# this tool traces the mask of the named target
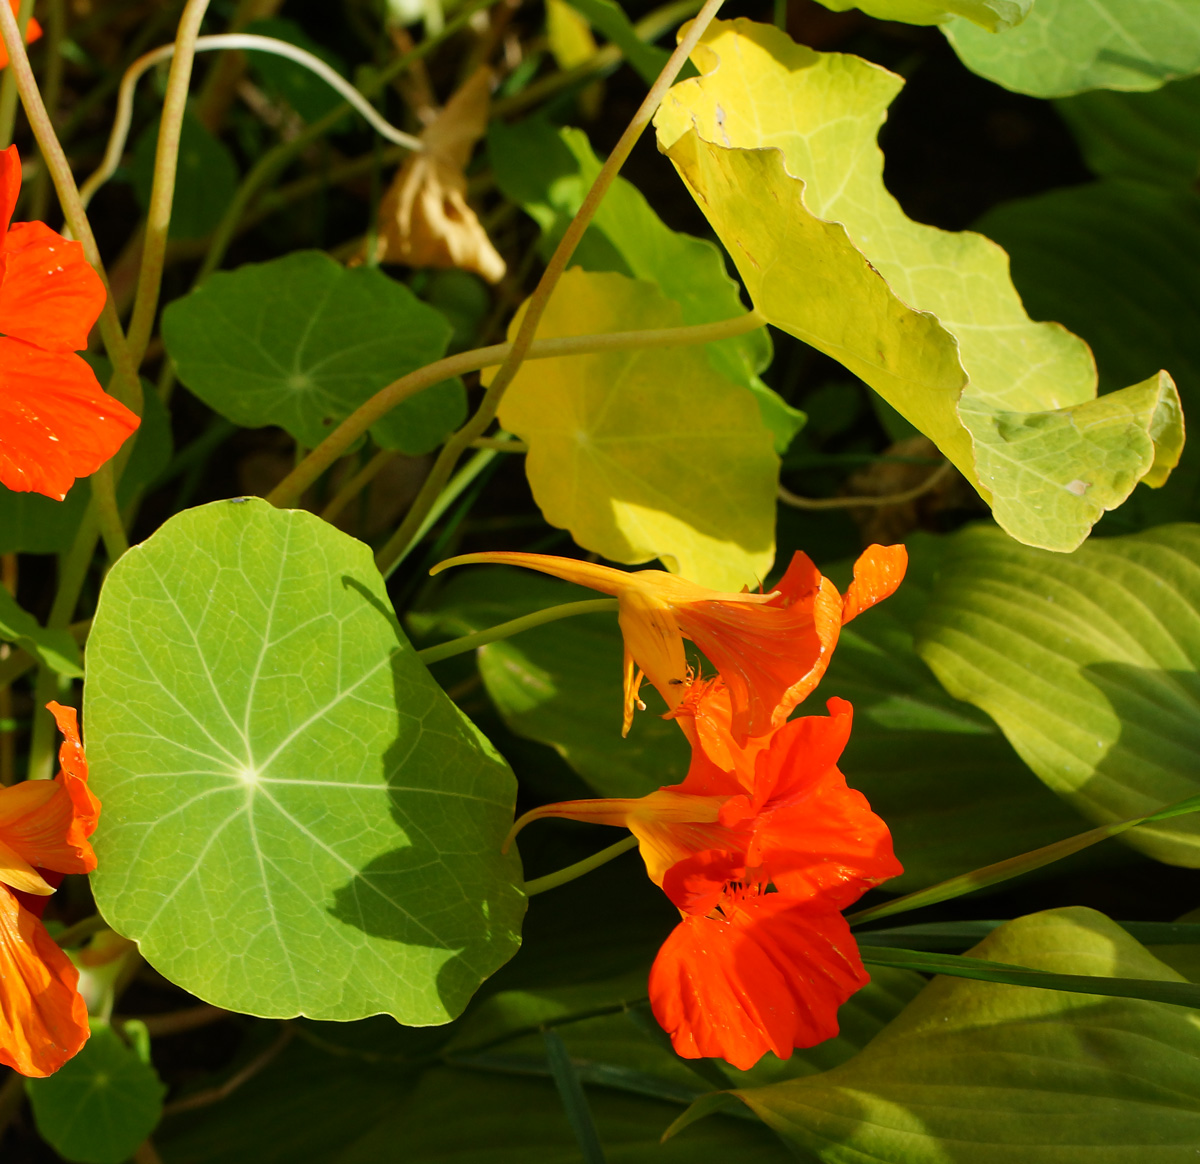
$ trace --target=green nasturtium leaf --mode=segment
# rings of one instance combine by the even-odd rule
[[[613,271],[652,282],[680,305],[685,325],[700,325],[736,317],[744,311],[739,288],[729,276],[721,253],[711,242],[669,229],[634,185],[618,176],[602,201],[571,262],[590,271]],[[548,255],[567,228],[602,167],[584,131],[573,128],[556,129],[543,118],[531,118],[510,127],[497,120],[488,129],[488,149],[497,181],[503,193],[521,204],[542,229],[542,250]],[[805,422],[804,414],[786,403],[758,377],[771,362],[772,350],[769,335],[764,328],[705,345],[711,362],[719,372],[753,392],[781,455]]]
[[[1037,317],[1058,319],[1087,340],[1097,357],[1101,389],[1110,389],[1150,374],[1161,362],[1169,365],[1177,381],[1185,411],[1200,406],[1200,269],[1193,257],[1200,252],[1200,201],[1193,192],[1156,188],[1140,182],[1109,180],[1068,188],[1006,204],[986,214],[977,227],[1004,247],[1011,256],[1013,277],[1030,311]],[[1122,532],[1161,522],[1195,518],[1200,500],[1200,450],[1186,449],[1179,465],[1163,489],[1137,491],[1121,509],[1105,518],[1105,531]]]
[[[906,893],[1075,834],[1085,827],[1083,819],[1039,782],[987,715],[947,694],[913,647],[913,631],[928,604],[944,541],[933,537],[917,537],[909,541],[909,568],[902,586],[889,599],[844,627],[820,689],[801,708],[801,713],[819,714],[823,700],[833,696],[848,699],[854,708],[854,727],[839,766],[888,825],[905,872],[887,883],[887,892]]]
[[[975,704],[993,717],[1023,759],[1045,783],[1088,818],[1102,824],[1141,816],[1200,792],[1200,526],[1169,525],[1131,536],[1095,539],[1069,556],[1049,554],[1018,545],[997,531],[978,526],[955,535],[943,561],[936,591],[918,628],[917,649],[952,695]],[[1121,837],[1140,851],[1174,864],[1200,868],[1200,820],[1187,814],[1130,830]]]
[[[1001,31],[1018,24],[1026,18],[1035,0],[819,0],[824,6],[835,11],[857,8],[877,19],[923,25],[942,24],[959,16],[991,32]]]
[[[177,175],[173,198],[169,234],[172,239],[202,239],[216,228],[233,199],[239,182],[237,166],[230,151],[190,111],[185,114],[181,128]],[[153,183],[158,136],[158,123],[154,122],[135,142],[128,173],[136,197],[144,212],[149,208]]]
[[[163,1100],[167,1090],[153,1067],[119,1037],[109,1024],[93,1018],[90,1037],[80,1052],[54,1074],[44,1079],[28,1079],[25,1085],[39,1134],[61,1157],[76,1164],[124,1164],[155,1128],[162,1114]]]
[[[1193,1066],[1200,1049],[1200,1015],[1166,1004],[938,977],[856,1058],[825,1074],[735,1093],[790,1144],[815,1153],[826,1164],[1011,1164],[1016,1157],[1030,1164],[1077,1164],[1082,1158],[1102,1164],[1169,1164],[1191,1158],[1200,1139],[1200,1080]],[[1060,973],[1177,981],[1181,978],[1107,918],[1089,909],[1067,908],[1023,917],[1001,926],[969,953],[975,957]]]
[[[534,496],[549,524],[568,529],[578,544],[613,561],[634,564],[660,558],[668,568],[697,583],[726,591],[759,584],[774,559],[774,520],[779,461],[754,399],[713,369],[702,349],[685,347],[638,349],[532,361],[524,364],[501,401],[498,416],[503,427],[529,443],[526,470]],[[614,273],[595,273],[576,268],[565,272],[538,328],[539,338],[681,326],[680,308],[653,285]]]
[[[590,614],[561,620],[479,648],[478,669],[491,699],[513,732],[553,747],[600,796],[642,796],[663,785],[681,782],[687,773],[690,751],[678,724],[663,720],[652,710],[636,716],[628,738],[621,738],[622,700],[620,677],[623,654],[622,641],[615,614]],[[595,597],[592,591],[524,571],[485,567],[457,572],[439,593],[433,610],[410,616],[413,625],[425,632],[437,628],[457,638],[548,607]]]
[[[78,645],[66,629],[44,629],[32,615],[23,609],[4,586],[0,585],[0,641],[13,643],[35,655],[58,674],[71,678],[81,678],[84,673],[80,665],[80,654]]]
[[[322,252],[308,251],[216,274],[189,295],[170,304],[163,315],[163,340],[184,385],[219,413],[245,428],[279,424],[304,446],[314,447],[343,419],[389,383],[443,356],[451,328],[442,315],[376,268],[347,269]],[[461,381],[451,380],[433,386],[403,402],[369,430],[379,446],[414,455],[432,450],[466,418],[466,400]]]
[[[1018,540],[1056,550],[1074,549],[1104,511],[1120,504],[1140,480],[1159,486],[1177,461],[1184,438],[1175,385],[1165,373],[1097,400],[1095,367],[1086,344],[1057,325],[1030,321],[1010,281],[1005,253],[979,234],[946,232],[909,220],[885,188],[875,134],[902,82],[897,76],[853,56],[813,53],[774,28],[741,20],[711,25],[695,54],[706,75],[674,86],[656,117],[659,139],[735,261],[756,306],[770,321],[842,362],[932,440],[989,501],[998,522]]]
[[[90,479],[79,479],[61,501],[35,493],[17,493],[0,486],[0,553],[63,553],[70,548],[91,497]],[[153,386],[143,379],[144,408],[132,452],[118,486],[118,502],[123,508],[133,500],[138,490],[151,483],[169,465],[172,449],[170,419]],[[98,373],[103,384],[107,377]]]
[[[623,8],[612,0],[568,0],[571,6],[610,41],[620,48],[625,58],[647,85],[652,85],[665,65],[669,55],[666,51],[641,39]]]
[[[499,853],[512,814],[514,783],[507,765],[438,688],[399,630],[368,548],[302,511],[278,511],[254,498],[185,510],[119,561],[106,580],[89,643],[85,702],[91,778],[105,808],[95,841],[100,867],[92,879],[98,907],[115,930],[138,941],[144,957],[168,978],[213,1004],[261,1016],[348,1020],[383,1012],[413,1026],[444,1023],[459,1013],[477,986],[515,952],[524,904],[516,858]]]
[[[1101,88],[1134,91],[1153,90],[1174,79],[1200,72],[1200,10],[1188,0],[1037,0],[1023,24],[993,34],[964,19],[955,19],[942,28],[963,63],[972,71],[1010,89],[1038,97],[1059,97]]]
[[[1152,92],[1132,93],[1097,90],[1058,100],[1055,106],[1072,131],[1090,169],[1099,176],[1132,179],[1174,189],[1191,189],[1200,174],[1200,77],[1177,81]]]

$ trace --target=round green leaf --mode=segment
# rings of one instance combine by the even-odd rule
[[[189,295],[172,303],[163,314],[163,339],[183,384],[223,416],[246,428],[278,424],[304,446],[314,447],[342,420],[390,382],[442,357],[452,329],[443,316],[376,268],[346,269],[322,252],[307,251],[217,274]],[[370,429],[379,446],[413,454],[430,451],[466,418],[465,392],[459,380],[433,386],[402,403]]]
[[[95,842],[100,866],[92,881],[100,911],[167,977],[215,1005],[270,1017],[306,1016],[344,1021],[384,1011],[413,1026],[444,1022],[458,1014],[476,987],[515,952],[524,904],[516,858],[499,853],[513,814],[514,784],[509,768],[433,682],[397,625],[368,548],[310,515],[243,498],[183,512],[119,561],[106,580],[89,644],[85,712],[93,786],[105,805]]]
[[[1146,815],[1200,791],[1200,526],[1171,525],[1128,537],[1093,539],[1071,555],[1056,555],[1020,546],[996,530],[978,526],[955,536],[944,560],[935,593],[918,628],[917,649],[952,695],[975,704],[994,718],[1021,757],[1047,785],[1093,821],[1103,824]],[[1122,835],[1132,846],[1170,863],[1200,868],[1200,820],[1188,814],[1138,827]]]
[[[65,1159],[80,1164],[123,1164],[155,1128],[161,1116],[166,1088],[152,1065],[145,1061],[106,1024],[93,1019],[91,1035],[80,1052],[54,1074],[44,1079],[28,1079],[25,1084],[39,1134]]]
[[[959,16],[992,32],[1008,28],[1025,20],[1034,0],[819,0],[828,8],[841,12],[855,7],[878,19],[923,25],[940,24]]]

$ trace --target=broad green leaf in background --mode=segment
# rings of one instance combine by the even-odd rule
[[[620,48],[625,58],[647,85],[652,85],[665,65],[669,55],[665,50],[644,41],[640,38],[625,11],[613,0],[568,0],[572,7],[584,16],[590,24],[611,42]]]
[[[1200,77],[1175,82],[1152,92],[1132,93],[1098,90],[1059,100],[1055,106],[1076,137],[1089,168],[1098,176],[1133,179],[1173,188],[1192,188],[1200,172]]]
[[[1185,412],[1200,405],[1200,198],[1191,192],[1156,188],[1133,181],[1104,181],[1060,190],[1003,205],[984,216],[977,226],[1011,253],[1014,280],[1033,315],[1061,320],[1093,345],[1102,389],[1111,389],[1151,374],[1162,363],[1168,363],[1177,381]],[[1179,466],[1162,490],[1137,490],[1126,505],[1106,519],[1104,528],[1111,532],[1196,516],[1200,490],[1200,450],[1186,450]]]
[[[44,629],[32,615],[19,606],[14,597],[4,586],[0,585],[0,641],[15,644],[38,657],[40,661],[60,675],[71,678],[79,678],[83,676],[78,645],[66,629]]]
[[[679,303],[687,326],[734,318],[745,310],[737,284],[728,276],[723,258],[713,243],[668,229],[636,187],[619,176],[603,199],[572,260],[574,264],[593,271],[614,271],[658,284],[665,295]],[[582,129],[557,129],[536,116],[513,126],[495,120],[488,131],[489,156],[501,191],[522,205],[543,230],[542,247],[546,254],[557,244],[602,166]],[[715,369],[754,392],[765,423],[774,435],[776,451],[782,454],[804,422],[804,414],[787,404],[758,377],[771,360],[771,343],[766,328],[705,345]]]
[[[106,807],[95,841],[101,869],[92,880],[98,906],[115,930],[138,941],[143,955],[168,978],[213,1004],[268,1017],[306,1016],[344,1020],[384,1011],[413,1026],[445,1022],[458,1014],[477,986],[515,951],[524,903],[516,858],[501,856],[500,844],[511,821],[514,787],[509,768],[435,684],[399,630],[368,548],[302,511],[279,511],[253,498],[185,510],[119,561],[106,580],[89,643],[85,705],[93,786]]]
[[[1027,17],[1034,0],[819,0],[824,6],[835,11],[857,8],[877,19],[923,25],[942,24],[956,17],[961,17],[991,32],[1003,30],[1018,24]]]
[[[1067,557],[1019,546],[996,530],[978,527],[955,534],[945,556],[934,596],[917,631],[917,649],[952,695],[976,704],[994,718],[1019,754],[1048,786],[1090,819],[1102,824],[1148,814],[1200,791],[1200,525],[1169,525],[1127,537],[1096,539]],[[1200,823],[1193,814],[1142,826],[1121,835],[1133,847],[1169,863],[1200,867]]]
[[[1010,1164],[1016,1156],[1029,1164],[1077,1164],[1082,1158],[1102,1164],[1169,1164],[1191,1158],[1200,1139],[1200,1081],[1193,1067],[1200,1050],[1200,1015],[1166,1004],[938,977],[856,1058],[825,1074],[735,1093],[792,1145],[814,1152],[827,1164]],[[1068,908],[1027,916],[1001,926],[969,953],[975,957],[1059,973],[1124,977],[1176,982],[1182,979],[1107,918],[1089,909]]]
[[[1004,253],[982,235],[941,231],[909,220],[885,188],[875,134],[902,80],[887,71],[851,56],[817,53],[795,44],[776,28],[740,21],[712,24],[694,55],[707,75],[674,86],[656,117],[660,148],[668,153],[738,266],[757,308],[772,322],[842,362],[936,443],[990,502],[998,523],[1023,542],[1066,551],[1079,544],[1102,513],[1119,505],[1140,480],[1159,486],[1179,456],[1183,437],[1177,394],[1165,373],[1098,401],[1094,366],[1086,344],[1057,325],[1031,322],[1012,286]]]
[[[237,167],[232,155],[222,142],[210,133],[194,114],[187,112],[182,123],[176,184],[172,204],[169,234],[172,239],[201,239],[214,230],[234,197],[239,179]],[[155,121],[142,134],[135,143],[127,174],[143,212],[149,207],[153,181],[159,122]]]
[[[518,1076],[441,1068],[428,1071],[415,1091],[394,1107],[377,1127],[346,1147],[336,1158],[336,1164],[373,1164],[397,1158],[396,1145],[402,1143],[404,1164],[439,1164],[448,1160],[464,1164],[580,1164],[580,1147],[569,1125],[551,1080],[523,1079]],[[795,1164],[795,1158],[768,1130],[742,1120],[714,1120],[702,1133],[663,1145],[658,1138],[680,1110],[678,1105],[598,1088],[588,1088],[587,1099],[607,1158],[615,1164]]]
[[[163,315],[163,340],[183,383],[210,407],[244,428],[278,424],[305,446],[314,447],[347,415],[392,381],[443,356],[451,328],[440,313],[419,301],[409,289],[374,268],[347,269],[322,252],[299,250],[279,259],[214,274],[204,285],[168,306]],[[432,450],[466,418],[466,400],[461,381],[450,379],[407,399],[369,430],[379,446],[415,455]]]
[[[0,553],[61,553],[69,549],[91,498],[91,487],[89,479],[80,479],[74,484],[63,501],[31,493],[16,493],[0,485]],[[123,507],[129,504],[140,489],[149,484],[164,471],[172,456],[172,437],[169,417],[154,388],[148,381],[143,381],[144,409],[131,454],[118,486],[118,502]]]
[[[259,51],[247,50],[247,59],[251,69],[270,96],[283,99],[305,122],[313,123],[343,104],[343,100],[332,87],[307,68],[286,58]],[[297,23],[282,17],[272,17],[251,22],[243,31],[282,40],[304,49],[323,60],[339,73],[345,75],[346,67],[340,58],[307,36]],[[350,123],[347,118],[338,123],[344,128]]]
[[[928,604],[944,540],[922,535],[909,540],[909,566],[904,582],[894,596],[845,627],[819,691],[801,709],[811,715],[819,711],[823,700],[838,695],[854,706],[854,727],[840,764],[849,784],[865,794],[874,810],[887,822],[905,873],[887,883],[888,892],[908,892],[1082,831],[1084,820],[1037,779],[990,719],[979,710],[948,695],[913,647],[913,630]],[[836,570],[830,572],[837,583],[844,581]]]
[[[479,671],[490,697],[512,731],[553,747],[600,796],[640,796],[685,777],[691,752],[679,727],[650,711],[636,716],[628,738],[621,739],[622,700],[620,676],[624,648],[615,615],[591,614],[562,620],[483,647],[477,653]],[[438,630],[457,638],[551,606],[592,597],[594,592],[525,571],[486,567],[456,572],[438,593],[433,609],[410,615],[410,624],[423,633]]]
[[[529,443],[526,470],[534,496],[548,523],[569,530],[578,544],[613,561],[634,564],[660,558],[668,568],[705,586],[728,591],[759,584],[774,559],[774,520],[779,461],[753,398],[713,369],[702,348],[684,347],[605,352],[530,362],[522,367],[499,404],[500,425]],[[614,273],[593,273],[575,267],[564,274],[538,329],[539,338],[681,326],[680,308],[653,285]],[[519,327],[520,313],[509,330]]]
[[[1192,0],[1037,0],[1023,24],[993,34],[964,19],[955,19],[942,27],[947,38],[967,68],[1010,89],[1038,97],[1059,97],[1099,88],[1133,91],[1154,90],[1170,80],[1200,72],[1200,10]]]
[[[81,1051],[54,1074],[44,1079],[28,1079],[25,1084],[39,1134],[66,1160],[80,1164],[124,1164],[153,1131],[161,1116],[166,1089],[152,1065],[121,1039],[108,1023],[91,1018],[91,1034]]]

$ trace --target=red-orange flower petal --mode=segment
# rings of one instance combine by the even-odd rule
[[[17,147],[10,146],[0,152],[0,233],[7,232],[18,199],[22,178],[22,169]],[[0,40],[0,52],[3,52],[3,42]]]
[[[669,1034],[676,1052],[684,1058],[719,1057],[741,1070],[751,1068],[767,1050],[786,1060],[795,1048],[809,1047],[838,1034],[837,1009],[868,980],[846,921],[840,914],[797,905],[782,894],[739,893],[727,895],[715,916],[687,915],[667,938],[651,969],[649,984],[651,1006],[658,1022]]]
[[[906,571],[908,559],[906,548],[902,545],[882,546],[876,544],[867,548],[855,563],[854,578],[843,598],[842,624],[849,622],[860,613],[892,594],[902,581]]]
[[[88,786],[88,767],[78,728],[78,717],[76,709],[53,701],[46,705],[64,738],[59,751],[60,770],[56,779],[67,791],[74,808],[74,827],[82,840],[90,837],[96,828],[102,804]]]
[[[62,499],[76,478],[90,475],[114,455],[140,422],[136,415],[102,391],[88,365],[77,355],[47,352],[18,340],[0,337],[0,483],[17,492],[33,491]]]
[[[31,44],[43,35],[43,29],[36,19],[31,17],[26,28],[25,39],[26,45]],[[6,67],[9,63],[9,57],[7,49],[2,40],[0,40],[0,68]],[[14,15],[18,14],[21,0],[9,0]]]
[[[22,907],[13,893],[0,886],[0,1061],[26,1076],[43,1077],[53,1073],[80,1050],[89,1035],[86,1005],[77,990],[78,972],[32,912]]]
[[[81,243],[67,240],[39,221],[14,225],[3,239],[4,273],[0,286],[0,332],[48,351],[76,351],[87,347],[89,333],[105,304],[106,292],[102,281],[86,260]]]

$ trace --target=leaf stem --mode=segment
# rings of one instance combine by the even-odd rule
[[[269,502],[280,507],[294,504],[307,488],[363,434],[402,401],[431,386],[452,377],[502,363],[513,347],[509,342],[448,356],[394,381],[353,412],[266,497]],[[733,319],[686,327],[554,338],[531,343],[528,358],[541,359],[614,350],[704,343],[755,330],[766,322],[756,311]],[[411,535],[408,528],[415,524],[408,519],[380,554],[380,561],[386,564],[399,546],[407,545]]]
[[[90,479],[93,506],[97,515],[101,534],[109,560],[113,563],[128,550],[129,544],[122,520],[116,494],[114,463],[112,459],[95,471]]]
[[[526,882],[524,888],[527,896],[533,896],[574,880],[590,872],[635,847],[638,842],[635,836],[631,835],[591,856],[555,872]]]
[[[56,936],[54,940],[61,948],[70,948],[81,944],[87,938],[109,927],[103,917],[97,913],[86,918],[74,924]]]
[[[417,652],[418,657],[428,665],[512,636],[529,629],[565,618],[583,614],[617,612],[619,602],[615,599],[595,599],[558,605],[504,622],[486,630],[467,635]]]
[[[157,311],[177,174],[179,148],[195,53],[195,43],[210,0],[188,0],[179,23],[160,121],[150,201],[147,213],[136,297],[127,335],[133,366],[139,367],[148,344]]]
[[[474,416],[446,442],[404,521],[379,556],[385,570],[389,552],[407,545],[449,478],[462,453],[487,430],[495,416],[505,391],[529,353],[552,292],[606,193],[691,52],[724,0],[707,0],[677,46],[605,162],[550,259],[527,305],[507,354]]]
[[[17,92],[15,77],[7,71],[0,82],[0,148],[7,148],[13,141],[16,108]],[[21,0],[17,17],[17,25],[23,42],[32,14],[34,0]]]
[[[899,493],[881,496],[863,496],[820,498],[807,498],[792,493],[781,484],[778,488],[778,498],[789,506],[804,510],[827,510],[858,507],[880,507],[902,504],[916,499],[930,491],[948,476],[954,467],[950,461],[945,461],[918,485]]]

